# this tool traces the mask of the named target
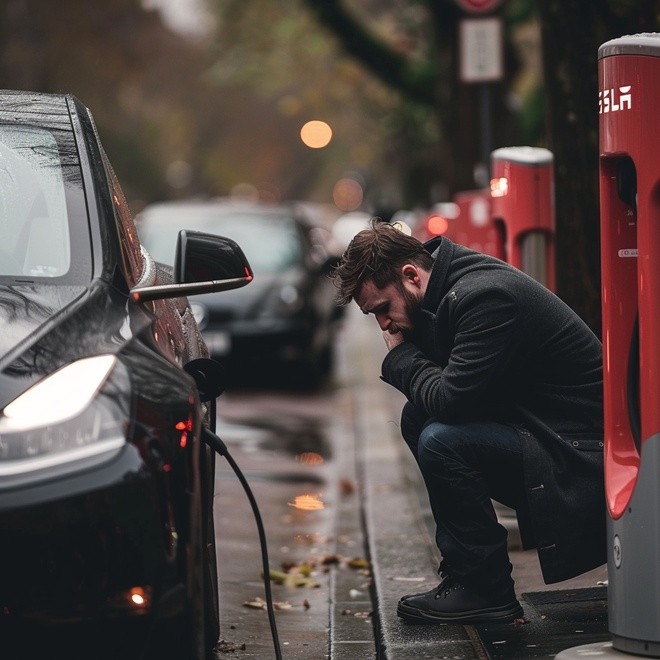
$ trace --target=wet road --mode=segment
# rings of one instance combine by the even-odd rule
[[[361,564],[366,554],[359,531],[338,533],[337,517],[340,506],[353,507],[359,516],[355,477],[351,401],[337,373],[344,370],[339,364],[334,377],[318,392],[306,393],[261,389],[228,390],[218,401],[218,432],[248,481],[259,506],[268,539],[270,570],[289,575],[284,584],[271,582],[276,609],[275,616],[283,658],[316,659],[328,657],[328,631],[331,609],[330,588],[338,573],[350,573],[353,587],[346,592],[356,605],[341,612],[356,618],[358,625],[372,627],[369,609],[369,574]],[[227,462],[222,459],[217,462],[215,510],[220,599],[221,651],[237,653],[237,657],[275,658],[267,611],[259,607],[265,595],[257,529],[247,497]],[[228,657],[219,651],[217,658]]]

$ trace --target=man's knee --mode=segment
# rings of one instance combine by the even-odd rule
[[[457,427],[439,422],[434,422],[424,427],[419,436],[418,449],[420,464],[446,464],[451,461],[455,461],[458,457],[457,449],[460,447],[460,433]]]
[[[401,435],[410,443],[413,438],[416,443],[426,420],[422,417],[417,409],[410,402],[406,402],[403,407],[401,415]]]

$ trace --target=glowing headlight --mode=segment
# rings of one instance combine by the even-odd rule
[[[280,289],[279,294],[281,301],[288,307],[292,309],[297,309],[301,306],[302,300],[299,290],[294,286],[290,284],[286,284]]]
[[[5,407],[0,416],[0,477],[24,473],[72,462],[118,449],[124,444],[125,438],[116,409],[118,401],[112,397],[99,394],[117,363],[115,356],[103,355],[79,360],[64,367],[40,381]]]
[[[258,318],[265,320],[281,319],[283,317],[288,317],[302,309],[304,302],[301,292],[297,287],[291,284],[285,284],[277,289],[270,290],[268,297],[264,300],[263,304],[258,313]]]

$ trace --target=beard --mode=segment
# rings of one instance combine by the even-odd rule
[[[422,302],[422,295],[417,296],[409,291],[402,285],[399,289],[402,295],[404,303],[404,308],[407,319],[403,322],[395,325],[395,327],[389,331],[402,332],[405,336],[411,334],[414,329],[414,319],[421,308]]]

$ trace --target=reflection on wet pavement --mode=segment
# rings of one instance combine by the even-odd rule
[[[291,506],[297,509],[305,511],[311,511],[324,509],[325,505],[321,498],[321,494],[305,494],[301,495],[297,495],[294,500],[287,503]]]
[[[274,601],[285,604],[275,613],[283,654],[288,658],[321,658],[326,656],[329,619],[329,593],[330,567],[323,564],[323,558],[333,554],[335,541],[332,534],[340,489],[333,457],[333,439],[329,435],[330,421],[333,410],[330,395],[320,415],[317,408],[308,415],[287,412],[293,405],[286,399],[248,398],[235,407],[225,405],[218,421],[217,429],[248,481],[259,506],[268,539],[269,570]],[[241,657],[273,657],[272,641],[264,610],[254,608],[254,603],[264,596],[258,539],[245,496],[226,463],[220,460],[217,464],[215,508],[221,612],[221,638],[242,647]],[[275,404],[278,409],[276,415],[270,410]]]
[[[232,418],[219,418],[217,428],[219,434],[226,443],[232,443],[241,444],[245,451],[267,450],[273,450],[295,456],[299,455],[314,454],[323,459],[331,459],[331,446],[326,436],[326,430],[322,420],[314,418],[292,417],[276,417],[269,414],[268,418],[260,417],[251,417],[238,419]]]

